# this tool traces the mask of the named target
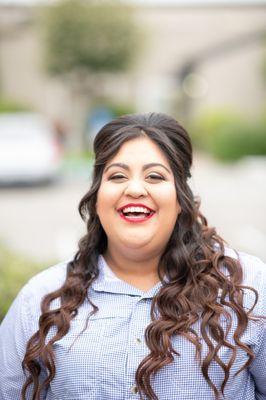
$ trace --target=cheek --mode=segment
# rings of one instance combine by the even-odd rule
[[[164,190],[159,190],[157,194],[161,207],[170,207],[174,209],[176,209],[176,207],[180,207],[175,187],[172,185],[170,185],[166,187],[165,186]]]
[[[161,191],[160,196],[160,201],[159,205],[161,210],[161,218],[163,221],[165,225],[173,227],[178,216],[181,212],[181,207],[180,205],[177,197],[175,188],[167,188],[170,190],[165,191]]]
[[[114,187],[114,185],[102,184],[102,185],[99,189],[97,196],[97,203],[96,207],[97,213],[104,213],[104,212],[108,213],[110,210],[110,208],[113,208],[117,206],[119,199],[121,195],[120,192],[122,193],[122,190],[118,188]]]

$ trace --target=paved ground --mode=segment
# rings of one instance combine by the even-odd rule
[[[60,183],[54,186],[38,188],[26,188],[0,189],[0,241],[4,241],[9,246],[46,264],[58,260],[64,259],[69,256],[75,251],[77,240],[85,232],[85,228],[79,216],[77,209],[79,200],[88,189],[89,182],[80,171],[78,175],[70,174]],[[256,159],[247,159],[232,166],[224,166],[209,159],[196,156],[192,173],[191,185],[195,193],[201,196],[202,202],[202,211],[207,217],[210,225],[217,227],[217,231],[234,247],[259,256],[266,262],[266,158]]]

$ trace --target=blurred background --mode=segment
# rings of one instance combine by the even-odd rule
[[[0,0],[0,277],[0,319],[24,282],[37,271],[69,257],[76,251],[78,239],[85,233],[85,227],[77,211],[78,203],[89,187],[93,160],[92,145],[93,139],[99,128],[115,116],[133,112],[161,111],[172,115],[188,129],[194,144],[194,163],[190,183],[194,193],[201,197],[202,211],[210,223],[231,247],[256,255],[266,262],[266,126],[265,96],[266,76],[266,2],[262,0],[205,0],[133,0],[115,1],[71,0],[67,1],[31,0]]]

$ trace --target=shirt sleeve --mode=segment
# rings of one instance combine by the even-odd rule
[[[255,314],[259,315],[264,316],[264,319],[261,319],[259,323],[258,336],[256,346],[252,349],[254,353],[255,357],[248,369],[252,376],[254,380],[255,384],[255,395],[256,400],[266,400],[266,265],[261,260],[257,259],[260,267],[260,273],[257,277],[257,289],[259,297],[259,306]]]
[[[261,335],[258,346],[255,353],[255,358],[249,368],[249,370],[255,382],[255,386],[256,400],[266,400],[266,325],[264,322],[262,329]]]
[[[33,333],[30,328],[32,324],[30,314],[29,293],[27,293],[27,287],[24,287],[14,301],[0,326],[0,400],[20,400],[22,387],[26,379],[22,367],[22,361],[24,357],[27,343]],[[32,397],[29,389],[27,395],[27,399]],[[47,398],[44,393],[42,399]]]

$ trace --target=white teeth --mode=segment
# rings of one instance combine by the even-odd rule
[[[148,208],[140,207],[127,207],[123,209],[124,214],[125,213],[132,212],[149,213],[150,213],[150,210],[146,209]]]

